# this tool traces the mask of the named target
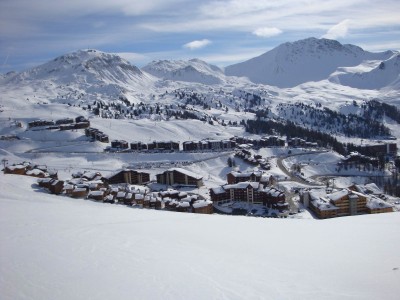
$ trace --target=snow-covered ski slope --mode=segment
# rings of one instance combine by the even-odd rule
[[[34,187],[35,179],[27,177],[0,174],[2,193],[0,200],[0,288],[3,299],[215,299],[397,299],[400,292],[400,240],[400,215],[396,213],[324,220],[266,219],[212,215],[208,216],[138,209],[50,195]]]

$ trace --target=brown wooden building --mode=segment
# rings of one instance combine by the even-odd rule
[[[141,185],[150,182],[150,174],[145,172],[140,172],[133,170],[127,169],[118,172],[108,177],[103,178],[110,184],[117,184],[122,183],[135,184],[139,184]]]
[[[233,171],[227,174],[227,180],[228,184],[236,184],[240,182],[260,182],[262,176],[262,172],[258,171],[252,172],[237,172]]]
[[[161,184],[170,185],[177,185],[194,186],[199,187],[203,185],[203,183],[202,176],[200,176],[194,173],[184,169],[180,168],[173,168],[166,171],[161,174],[157,174],[156,176],[157,180],[157,183]]]

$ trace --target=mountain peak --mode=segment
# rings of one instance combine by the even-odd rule
[[[347,67],[359,65],[363,61],[367,59],[376,59],[383,60],[387,59],[393,54],[392,52],[372,53],[365,51],[360,47],[348,44],[344,45],[337,41],[323,38],[319,39],[313,37],[305,39],[282,44],[271,50],[259,56],[244,62],[229,66],[225,70],[226,74],[235,76],[248,77],[252,82],[273,85],[280,87],[292,87],[310,81],[319,81],[327,78],[340,67]]]
[[[135,90],[135,87],[144,86],[151,86],[153,79],[146,75],[138,68],[116,54],[112,54],[92,49],[80,50],[62,55],[46,63],[14,75],[12,77],[8,76],[4,79],[6,84],[29,85],[35,86],[39,89],[47,90],[51,90],[56,86],[61,87],[60,90],[65,89],[67,93],[79,94],[79,91],[85,91],[94,95],[101,94],[107,96],[111,99],[117,98],[126,91]]]
[[[208,64],[206,62],[196,58],[187,61],[183,60],[163,60],[153,61],[141,69],[146,72],[151,74],[157,77],[169,80],[173,80],[190,82],[194,82],[206,84],[218,84],[224,81],[224,75],[222,70],[216,66]]]
[[[99,80],[118,81],[126,77],[139,76],[143,75],[141,71],[137,67],[132,65],[127,61],[115,54],[112,54],[92,49],[85,50],[78,50],[58,57],[48,62],[17,74],[11,80],[18,81],[20,80],[25,81],[41,79],[42,80],[52,80],[58,82],[65,82],[72,81],[77,78],[85,77],[86,79],[90,78]]]

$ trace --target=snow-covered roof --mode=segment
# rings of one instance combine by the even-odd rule
[[[329,199],[323,197],[319,197],[313,200],[312,199],[312,204],[316,207],[321,210],[338,210],[338,207],[333,204],[329,201]]]
[[[140,194],[135,194],[135,200],[140,200],[144,199],[144,195]]]
[[[241,183],[226,185],[222,188],[227,189],[244,189],[248,187],[249,185],[254,189],[258,189],[260,185],[258,182],[239,182]]]
[[[67,190],[68,189],[69,190],[74,188],[74,185],[70,184],[66,184],[68,185],[64,185],[64,189]]]
[[[269,179],[270,179],[272,175],[270,174],[263,174],[261,177],[261,181],[269,181]]]
[[[202,179],[203,177],[193,172],[186,170],[182,168],[172,168],[167,171],[175,171],[186,175],[193,178],[198,179]]]
[[[93,191],[89,192],[89,195],[96,196],[103,196],[104,194],[104,192],[102,191]]]
[[[48,183],[53,180],[55,179],[51,178],[40,178],[39,180],[38,178],[38,183]]]
[[[368,190],[365,185],[360,185],[356,184],[358,185],[354,185],[355,188],[358,192],[366,194],[367,192],[368,194]]]
[[[105,199],[111,201],[109,200],[113,200],[114,196],[112,194],[108,194],[110,195],[107,195]]]
[[[253,175],[257,176],[261,176],[262,174],[262,172],[260,171],[246,172],[242,172],[232,171],[231,174],[235,177],[249,177]]]
[[[92,181],[89,185],[89,188],[93,189],[91,188],[97,188],[98,184],[99,183],[93,182]]]
[[[33,175],[37,176],[43,174],[45,175],[47,173],[39,169],[31,169],[33,170],[29,170],[25,173],[28,175]]]
[[[117,197],[120,198],[126,197],[124,196],[127,194],[123,191],[121,191],[117,193]]]
[[[342,190],[335,192],[326,196],[334,202],[337,201],[346,196],[350,193],[349,192],[347,189],[342,189]]]
[[[194,207],[192,208],[198,208],[205,207],[209,205],[212,205],[212,201],[208,200],[197,200],[199,201],[195,201],[192,206]]]
[[[366,189],[371,193],[375,195],[379,195],[383,194],[383,191],[374,183],[370,183],[365,185]]]
[[[211,188],[211,190],[212,190],[214,194],[222,194],[226,192],[224,188],[220,186],[219,187]]]
[[[189,202],[190,203],[192,199],[190,197],[187,197],[183,198],[179,201],[185,202]]]
[[[388,203],[383,200],[376,197],[371,197],[369,201],[368,200],[366,206],[371,209],[375,209],[388,208],[392,207],[392,205]]]
[[[185,208],[190,207],[190,203],[189,202],[185,202],[181,201],[182,202],[179,202],[177,206],[180,207]]]

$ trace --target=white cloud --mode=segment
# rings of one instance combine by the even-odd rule
[[[350,20],[348,19],[346,19],[335,25],[328,30],[326,34],[322,36],[323,38],[334,39],[345,37],[348,33]]]
[[[197,49],[202,48],[212,43],[211,42],[211,41],[207,39],[202,39],[204,40],[196,40],[188,43],[184,45],[183,46],[183,47],[188,49],[193,50]]]
[[[274,36],[278,35],[282,33],[282,30],[279,29],[275,27],[264,27],[256,29],[252,33],[257,36],[265,38]]]

